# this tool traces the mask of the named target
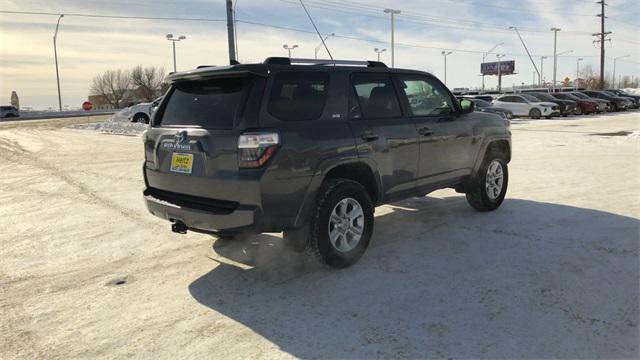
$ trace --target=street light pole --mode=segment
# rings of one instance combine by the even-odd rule
[[[578,88],[579,70],[580,61],[584,60],[582,59],[584,58],[579,58],[577,59],[576,76],[574,84],[574,89],[577,90]]]
[[[561,56],[562,55],[566,54],[571,53],[574,51],[572,50],[568,50],[563,52],[555,54],[556,63],[557,62],[557,58]],[[555,82],[554,80],[554,84],[553,89],[555,93]],[[556,72],[554,68],[554,70],[554,75]],[[554,77],[555,79],[555,74]]]
[[[298,45],[293,44],[295,45],[289,46],[288,44],[284,44],[283,47],[284,49],[288,51],[288,56],[290,60],[291,58],[291,51],[296,48],[298,48]]]
[[[396,10],[387,8],[388,9],[384,9],[384,13],[386,13],[390,14],[391,24],[391,63],[392,69],[395,65],[394,61],[395,59],[395,54],[394,47],[395,49],[394,32],[395,23],[394,20],[394,16],[400,14],[401,12],[400,10]]]
[[[501,58],[502,58],[506,55],[504,54],[496,54],[496,58],[498,59],[498,92],[501,92]]]
[[[451,51],[447,52],[448,51],[442,51],[441,54],[443,55],[444,61],[444,81],[445,87],[447,84],[447,56],[453,53]]]
[[[380,62],[380,54],[386,51],[386,49],[384,49],[374,48],[374,51],[377,55],[377,61]]]
[[[187,39],[186,38],[186,36],[180,36],[176,38],[175,38],[173,34],[166,34],[166,39],[172,42],[173,54],[174,73],[175,72],[177,72],[176,52],[176,42]]]
[[[623,55],[625,56],[621,56],[614,58],[613,75],[613,77],[612,82],[613,80],[612,88],[616,89],[616,77],[615,79],[616,73],[616,64],[617,60],[623,58],[631,56],[629,55]],[[618,81],[618,85],[619,87],[619,83]]]
[[[59,25],[61,20],[64,16],[65,15],[61,14],[58,19],[55,31],[53,38],[54,49],[54,53],[56,72],[57,85],[58,97],[59,107],[59,111],[62,112],[61,97],[60,81],[59,74],[58,60],[57,53],[57,36],[59,28]]]
[[[555,92],[556,88],[556,84],[557,64],[557,32],[562,30],[559,28],[554,28],[556,27],[549,29],[554,32],[554,53],[553,74],[553,78],[552,91]]]
[[[486,56],[487,56],[494,50],[498,47],[504,44],[504,42],[503,42],[494,46],[489,50],[487,52],[483,53],[482,62],[483,63],[485,62]],[[485,75],[483,74],[481,74],[482,78],[482,92],[484,92],[485,88],[485,84],[484,80]]]
[[[323,41],[315,48],[315,59],[318,59],[318,52],[325,44],[325,43],[330,36],[335,36],[335,33],[332,33],[324,37]]]
[[[543,63],[545,58],[546,60],[547,56],[541,56],[540,59],[540,72],[539,79],[540,85],[541,87],[544,83],[543,78]]]

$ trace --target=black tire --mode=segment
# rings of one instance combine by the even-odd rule
[[[552,119],[552,116],[546,116],[546,119]]]
[[[583,115],[583,111],[581,107],[579,106],[577,106],[574,112],[575,115]]]
[[[148,124],[149,122],[149,117],[145,114],[141,113],[137,113],[133,118],[133,122],[138,123],[143,123]]]
[[[320,263],[336,268],[348,267],[358,261],[368,247],[373,230],[373,215],[374,207],[369,195],[363,186],[355,181],[338,178],[329,180],[324,183],[319,191],[315,209],[312,215],[309,227],[309,238],[305,251]],[[339,251],[331,242],[329,238],[329,219],[334,208],[339,202],[348,198],[355,199],[362,208],[364,217],[362,234],[360,239],[353,249],[345,252]]]
[[[508,167],[506,161],[506,155],[494,150],[487,153],[479,170],[475,180],[471,188],[466,194],[466,198],[469,204],[475,209],[479,211],[492,211],[498,208],[504,200],[508,185]],[[503,178],[502,188],[499,194],[495,199],[491,199],[487,193],[486,186],[486,179],[489,165],[495,161],[499,162],[502,168]]]
[[[533,119],[538,119],[541,117],[541,113],[539,109],[536,108],[532,108],[529,113],[529,117]]]
[[[611,110],[609,111],[613,112],[616,112],[620,111],[617,104],[616,103],[612,103],[611,106]]]

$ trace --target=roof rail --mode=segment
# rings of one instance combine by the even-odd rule
[[[291,58],[293,59],[283,57],[268,57],[264,62],[265,64],[278,65],[306,64],[315,65],[336,65],[359,66],[376,67],[387,68],[386,64],[376,61],[341,60],[312,59]]]

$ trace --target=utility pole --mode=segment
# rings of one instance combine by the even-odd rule
[[[549,29],[554,32],[554,47],[553,68],[553,76],[552,91],[555,92],[556,88],[556,84],[557,64],[557,32],[562,30],[559,28],[554,28],[556,27]]]
[[[441,54],[443,55],[444,59],[444,81],[445,87],[447,84],[447,56],[453,53],[451,51],[447,52],[448,51],[442,51]]]
[[[58,19],[55,31],[53,38],[54,50],[55,63],[56,71],[57,85],[58,95],[59,107],[59,111],[62,112],[61,97],[60,82],[58,65],[57,48],[57,36],[59,28],[59,25],[61,20],[64,16],[65,15],[61,14]]]
[[[396,10],[387,8],[388,9],[384,9],[384,13],[386,13],[390,14],[391,24],[391,67],[393,68],[395,65],[394,61],[395,59],[395,52],[394,50],[395,46],[394,35],[394,31],[395,25],[394,16],[400,14],[401,12],[400,10]]]
[[[229,57],[230,65],[237,61],[236,56],[235,43],[236,39],[234,33],[235,33],[234,24],[233,4],[232,0],[226,0],[227,25],[228,35],[228,39]]]
[[[601,50],[600,53],[600,82],[599,86],[602,90],[604,87],[604,77],[605,55],[605,41],[611,41],[611,39],[606,39],[607,34],[608,36],[612,32],[605,32],[605,18],[606,20],[605,11],[605,7],[607,5],[605,0],[602,0],[596,3],[601,4],[601,13],[596,15],[601,18],[601,29],[600,33],[591,34],[599,39],[593,41],[593,43],[600,43]]]
[[[504,54],[497,54],[496,57],[498,60],[498,92],[501,92],[501,58],[505,56]]]
[[[584,60],[582,59],[584,58],[578,58],[577,60],[576,77],[574,83],[574,89],[577,90],[578,88],[579,71],[580,61]]]
[[[546,57],[548,56],[541,56],[540,59],[540,76],[539,78],[540,82],[540,86],[543,86],[544,82],[542,76],[543,78],[543,67],[544,59],[548,58]]]

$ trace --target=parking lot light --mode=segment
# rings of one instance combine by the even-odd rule
[[[290,60],[291,58],[291,51],[294,49],[298,48],[298,45],[293,44],[295,45],[289,46],[288,44],[284,44],[283,47],[284,49],[288,51],[288,56]]]
[[[176,38],[173,34],[166,34],[166,39],[172,42],[173,52],[174,72],[178,71],[177,70],[176,61],[176,42],[178,42],[186,39],[186,36],[181,35]]]
[[[384,49],[374,48],[374,51],[377,55],[377,61],[380,62],[380,54],[386,51],[388,49]]]
[[[453,53],[450,51],[442,51],[441,53],[444,59],[444,83],[446,87],[447,81],[447,56]]]
[[[394,61],[395,59],[394,33],[395,21],[395,15],[401,14],[400,10],[391,9],[387,8],[388,9],[384,9],[384,13],[389,14],[390,14],[391,24],[391,67],[393,68],[395,65]]]

